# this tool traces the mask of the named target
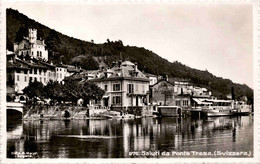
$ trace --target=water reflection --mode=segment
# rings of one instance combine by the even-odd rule
[[[7,157],[11,158],[15,157],[12,152],[37,152],[37,158],[117,158],[140,157],[145,156],[130,156],[128,152],[155,151],[199,151],[203,152],[216,150],[223,151],[250,151],[253,153],[253,116],[241,116],[239,117],[213,117],[203,119],[183,118],[147,118],[131,120],[82,120],[60,121],[24,121],[16,125],[8,128],[7,137],[8,135],[7,148]],[[155,157],[163,157],[161,154]]]

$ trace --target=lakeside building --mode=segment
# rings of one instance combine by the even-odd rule
[[[190,107],[195,105],[198,103],[197,99],[200,98],[210,98],[212,93],[205,88],[202,88],[191,85],[188,80],[186,80],[182,79],[177,81],[175,77],[174,81],[171,77],[171,82],[168,77],[167,75],[164,79],[160,80],[156,83],[155,84],[150,86],[150,98],[153,105],[166,106],[178,106],[184,108],[190,108]]]
[[[13,98],[18,96],[18,100],[22,95],[23,97],[22,99],[26,98],[23,95],[23,89],[28,86],[30,82],[38,81],[45,85],[50,81],[57,81],[56,71],[55,70],[56,66],[55,65],[44,62],[38,60],[33,58],[28,60],[24,59],[21,59],[16,56],[16,54],[8,54],[7,57],[7,72],[6,76],[7,90],[7,95]]]
[[[174,84],[170,82],[166,79],[163,79],[150,86],[150,93],[151,103],[152,101],[154,106],[155,105],[171,106],[175,105],[174,100],[175,102],[175,96],[176,92],[174,90]]]
[[[128,61],[122,62],[124,63],[119,63],[110,69],[105,69],[102,71],[96,71],[88,72],[88,75],[94,75],[94,79],[89,79],[89,81],[94,83],[98,86],[106,91],[106,92],[103,98],[100,102],[91,102],[94,104],[98,104],[102,106],[109,107],[113,110],[134,113],[138,113],[139,116],[145,107],[148,107],[149,103],[149,84],[150,80],[137,68],[137,64],[134,64]]]
[[[22,98],[25,99],[25,97],[22,90],[29,85],[30,82],[38,81],[45,85],[50,81],[58,81],[59,83],[63,83],[64,77],[69,76],[66,64],[65,65],[60,64],[55,66],[52,62],[48,62],[48,51],[43,41],[37,40],[37,30],[33,29],[29,29],[29,37],[25,37],[22,41],[14,44],[14,52],[7,51],[6,55],[7,59],[7,72],[6,76],[7,82],[7,96],[9,96],[9,100],[11,99],[17,101]]]

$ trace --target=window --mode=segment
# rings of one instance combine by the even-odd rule
[[[37,51],[37,57],[39,57],[39,51]]]
[[[127,93],[133,93],[134,89],[134,85],[132,84],[128,84],[127,87]]]
[[[42,82],[42,77],[40,77],[40,82]]]
[[[40,68],[39,71],[40,76],[42,71]]]
[[[113,84],[113,91],[120,91],[120,84]]]
[[[107,85],[104,85],[104,90],[107,91]]]
[[[32,52],[32,57],[33,55],[33,50]]]
[[[183,106],[188,106],[188,100],[183,100]]]
[[[175,100],[176,106],[180,106],[180,100],[176,100],[176,102]]]
[[[32,77],[30,77],[30,82],[32,82]]]
[[[24,81],[26,82],[27,81],[27,77],[25,75],[24,77]]]
[[[30,74],[32,74],[32,69],[30,69]]]
[[[51,75],[50,72],[48,73],[50,78]]]
[[[17,81],[19,81],[19,75],[17,75]]]
[[[44,83],[46,83],[46,78],[44,78]]]
[[[114,96],[113,99],[113,104],[117,105],[115,104],[121,104],[121,96]]]
[[[42,57],[42,52],[40,50],[40,57]]]
[[[60,71],[63,71],[61,69],[60,67]]]
[[[60,73],[60,78],[62,78],[62,73]]]
[[[37,74],[37,69],[35,67],[34,72],[34,74]]]
[[[34,81],[37,81],[37,78],[35,76]]]

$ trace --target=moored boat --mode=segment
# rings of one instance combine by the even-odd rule
[[[205,116],[229,116],[234,115],[234,101],[232,100],[206,100],[206,101],[211,104],[203,107],[202,106],[202,111]]]
[[[236,102],[234,106],[234,115],[247,115],[251,113],[252,111],[252,105],[248,105],[243,102]]]

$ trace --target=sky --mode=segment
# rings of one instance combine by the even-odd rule
[[[150,50],[171,62],[178,61],[190,67],[202,70],[207,70],[215,75],[219,77],[228,78],[237,83],[246,84],[253,89],[253,9],[251,5],[243,4],[171,4],[155,4],[151,3],[147,4],[131,4],[127,3],[123,4],[104,4],[60,3],[40,2],[34,3],[25,2],[21,3],[17,2],[15,3],[6,3],[6,7],[15,9],[29,17],[49,27],[69,36],[83,40],[90,41],[93,39],[95,43],[104,43],[109,37],[109,41],[122,40],[125,45],[143,47]]]

